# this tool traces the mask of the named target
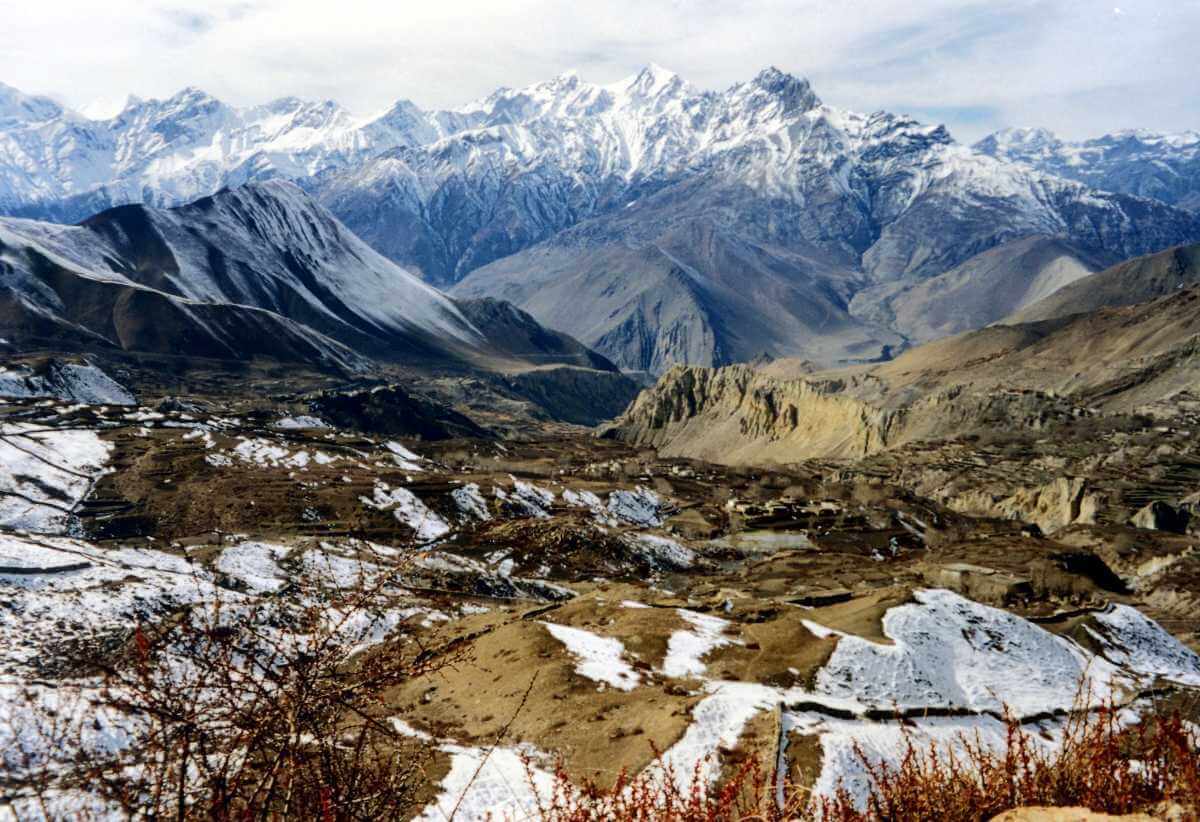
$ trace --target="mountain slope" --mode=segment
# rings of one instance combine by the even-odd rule
[[[942,340],[914,349],[872,371],[874,377],[887,383],[891,394],[904,396],[952,385],[987,391],[1001,386],[1071,397],[1080,405],[1125,411],[1169,399],[1180,391],[1193,390],[1200,378],[1200,287],[1177,286],[1158,299],[1008,326],[996,326]]]
[[[852,315],[892,328],[914,342],[922,342],[983,327],[999,320],[1102,268],[1106,255],[1088,251],[1061,239],[1042,237],[1029,237],[1008,242],[978,254],[942,274],[924,280],[888,283],[857,293],[850,305]]]
[[[96,235],[84,228],[51,226],[26,221],[2,220],[0,230],[0,332],[16,350],[39,348],[74,350],[101,348],[224,359],[246,359],[262,356],[354,371],[364,366],[364,359],[342,344],[300,324],[265,310],[240,305],[203,303],[183,298],[140,284],[109,267],[109,261],[119,264],[118,259]],[[80,264],[93,257],[94,266]]]
[[[899,344],[899,336],[850,318],[845,307],[863,275],[813,256],[751,242],[689,210],[686,199],[669,190],[615,217],[591,220],[542,245],[479,269],[452,290],[456,296],[495,294],[522,306],[550,326],[572,329],[579,338],[627,369],[660,372],[676,362],[725,363],[751,359],[765,351],[833,362],[877,357],[885,346]]]
[[[358,369],[369,359],[425,365],[456,364],[525,367],[551,362],[614,370],[612,365],[564,335],[544,329],[526,315],[499,305],[488,311],[471,306],[474,323],[452,300],[372,250],[293,184],[275,181],[232,189],[172,210],[126,205],[97,215],[76,227],[9,219],[0,220],[0,334],[16,345],[61,343],[237,359],[259,355]]]
[[[824,106],[805,82],[772,70],[720,94],[695,92],[673,76],[659,75],[652,102],[569,78],[532,89],[525,97],[541,102],[529,121],[454,135],[438,144],[439,157],[455,157],[450,166],[431,165],[426,151],[407,151],[361,169],[350,188],[361,192],[365,178],[404,192],[370,215],[369,232],[399,222],[445,251],[436,276],[464,277],[453,293],[510,298],[544,322],[568,331],[625,367],[660,372],[676,361],[712,365],[751,359],[760,354],[806,357],[826,366],[887,355],[907,333],[922,338],[974,326],[948,318],[941,329],[896,325],[889,312],[847,311],[856,293],[877,283],[910,287],[993,250],[953,277],[959,297],[980,306],[981,322],[992,322],[1063,283],[1140,249],[1158,249],[1175,237],[1200,236],[1198,218],[1149,200],[1102,193],[955,145],[945,131],[889,114],[862,116]],[[586,164],[561,155],[571,141],[542,144],[549,124],[556,135],[580,126],[562,119],[561,110],[588,109],[595,155]],[[440,217],[420,203],[423,190],[455,191],[447,202],[481,204],[458,212],[454,239],[435,237]],[[623,142],[627,134],[656,136],[652,149]],[[1029,237],[1049,238],[1039,252],[1013,241]],[[548,194],[524,188],[554,180]],[[336,191],[341,179],[335,176],[321,196]],[[546,235],[538,244],[513,252],[514,247]],[[500,259],[469,271],[492,254]],[[475,179],[468,169],[490,168]],[[922,314],[920,297],[909,313]],[[554,209],[540,210],[550,195]]]
[[[408,348],[480,345],[483,339],[447,297],[389,261],[361,241],[296,186],[278,180],[229,190],[175,209],[163,210],[137,206],[118,207],[85,221],[82,225],[100,237],[131,267],[125,274],[140,283],[194,301],[256,306],[303,323],[364,353],[396,358]]]
[[[1172,237],[1200,235],[1198,218],[1151,201],[1090,191],[1080,185],[995,160],[954,144],[945,131],[892,115],[860,116],[821,105],[807,84],[772,71],[725,93],[676,102],[680,110],[721,123],[751,124],[728,133],[716,125],[691,162],[677,170],[661,165],[652,180],[637,182],[644,169],[631,166],[630,201],[620,208],[610,207],[537,244],[475,270],[453,289],[455,294],[511,298],[542,321],[568,331],[623,366],[660,372],[674,362],[712,365],[751,359],[760,354],[807,357],[826,366],[882,356],[901,341],[887,315],[854,317],[848,309],[854,294],[876,283],[916,284],[993,248],[1030,235],[1058,238],[1080,258],[1108,262],[1142,246],[1157,248]],[[989,270],[1023,268],[1029,250],[1007,245],[962,284],[978,304],[992,300]],[[1014,307],[1099,264],[1075,265],[1032,276],[1027,296],[1013,295]],[[666,281],[671,270],[688,275]]]
[[[1158,300],[1015,326],[995,326],[929,343],[873,368],[789,378],[739,365],[715,369],[676,366],[665,374],[604,431],[607,436],[659,449],[662,454],[735,464],[778,463],[811,458],[856,458],[917,441],[951,438],[995,424],[1005,430],[1043,430],[1050,423],[1068,423],[1094,411],[1130,412],[1192,392],[1200,381],[1200,287],[1178,289]]]
[[[1166,296],[1179,289],[1200,283],[1200,245],[1174,247],[1158,253],[1128,260],[1066,286],[1013,314],[1005,321],[1013,323],[1031,322],[1109,307],[1126,306]]]
[[[823,104],[807,82],[771,68],[721,93],[698,91],[670,72],[654,66],[618,83],[597,86],[570,74],[523,90],[500,92],[470,108],[478,124],[431,144],[386,152],[355,169],[329,174],[318,183],[319,196],[352,230],[435,282],[454,282],[487,263],[520,251],[590,217],[613,215],[648,196],[678,186],[713,188],[711,205],[752,237],[793,249],[809,244],[882,280],[941,273],[977,253],[1009,239],[1037,234],[1064,237],[1117,259],[1152,250],[1198,231],[1196,219],[1152,202],[1090,191],[1084,186],[956,145],[946,130],[889,113],[861,115]],[[738,219],[747,210],[759,219]]]

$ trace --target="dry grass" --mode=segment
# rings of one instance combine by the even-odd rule
[[[805,803],[797,797],[778,802],[769,770],[756,759],[748,759],[715,789],[706,788],[699,777],[702,763],[697,763],[688,791],[680,788],[677,776],[668,766],[654,775],[630,776],[623,772],[613,787],[605,789],[590,781],[577,785],[560,766],[555,769],[554,787],[549,797],[542,797],[539,804],[539,818],[545,822],[598,822],[602,820],[627,820],[631,822],[723,822],[737,820],[761,820],[771,822],[802,818],[806,813]]]
[[[1197,737],[1177,711],[1156,712],[1140,723],[1126,728],[1113,707],[1079,714],[1064,729],[1062,746],[1050,750],[1014,720],[1007,722],[1006,744],[999,751],[966,736],[951,748],[931,745],[906,732],[904,754],[897,763],[881,763],[857,747],[856,756],[871,778],[871,793],[863,803],[842,789],[835,797],[811,800],[805,791],[793,788],[778,790],[760,762],[748,761],[712,791],[698,785],[685,793],[674,786],[675,780],[622,776],[615,787],[602,791],[594,783],[573,783],[569,774],[558,768],[552,799],[543,803],[540,818],[546,822],[590,822],[597,820],[720,822],[807,820],[826,822],[866,822],[870,820],[914,820],[918,822],[981,822],[1010,809],[1030,806],[1081,807],[1112,814],[1143,812],[1167,805],[1179,806],[1184,818],[1200,818],[1200,750]]]
[[[1197,738],[1177,710],[1155,712],[1136,725],[1124,726],[1116,709],[1109,707],[1078,714],[1065,725],[1062,746],[1047,749],[1015,720],[1008,721],[1005,746],[995,751],[975,739],[964,737],[954,750],[919,744],[911,734],[906,735],[904,755],[896,765],[874,762],[859,748],[855,752],[872,780],[872,792],[863,811],[844,792],[816,808],[818,817],[835,820],[986,820],[1009,809],[1028,806],[1080,807],[1111,814],[1125,814],[1149,810],[1162,803],[1177,804],[1186,809],[1200,810],[1200,749]]]

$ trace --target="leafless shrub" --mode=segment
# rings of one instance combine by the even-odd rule
[[[906,733],[902,758],[894,763],[874,761],[858,746],[854,752],[871,779],[871,791],[862,810],[845,791],[816,805],[812,812],[820,819],[842,822],[865,820],[943,820],[953,822],[988,819],[1007,810],[1025,806],[1077,806],[1114,815],[1148,810],[1162,802],[1175,803],[1194,812],[1200,808],[1200,745],[1177,711],[1155,711],[1132,727],[1122,723],[1114,706],[1076,713],[1065,725],[1061,746],[1043,747],[1015,718],[1006,721],[1006,742],[1001,750],[964,736],[955,749],[921,742],[911,733]]]
[[[661,756],[657,756],[658,767],[633,776],[622,770],[612,787],[604,788],[591,781],[574,782],[560,760],[555,769],[549,796],[538,796],[538,818],[546,822],[597,822],[601,820],[618,820],[632,822],[733,822],[737,820],[760,820],[764,822],[778,822],[802,818],[809,803],[803,794],[786,789],[781,802],[771,775],[773,769],[764,767],[757,758],[748,757],[715,788],[708,787],[702,777],[703,762],[696,762],[690,780],[679,780],[674,770]],[[527,766],[532,786],[532,768]]]
[[[689,790],[680,790],[672,774],[668,779],[621,774],[615,785],[604,790],[592,782],[574,780],[561,764],[556,768],[551,794],[539,802],[539,818],[547,822],[591,822],[598,820],[713,822],[808,820],[815,822],[867,822],[871,820],[916,820],[920,822],[979,822],[1014,808],[1029,806],[1079,806],[1109,814],[1128,814],[1176,804],[1191,819],[1200,809],[1200,744],[1177,710],[1156,710],[1136,725],[1122,724],[1114,707],[1079,712],[1067,721],[1060,746],[1044,747],[1015,719],[1007,720],[1005,745],[998,750],[965,735],[955,745],[942,747],[905,730],[903,754],[898,761],[878,761],[857,745],[854,753],[871,780],[865,802],[842,788],[832,797],[811,798],[802,786],[788,786],[778,792],[771,777],[774,767],[749,758],[716,787],[704,787],[698,763]]]
[[[91,668],[85,699],[70,710],[45,711],[33,704],[25,714],[39,719],[11,733],[40,738],[29,750],[79,751],[72,762],[52,761],[32,755],[11,764],[13,801],[43,817],[61,816],[61,795],[85,796],[122,815],[167,819],[302,818],[341,820],[396,818],[411,810],[415,790],[426,782],[424,768],[434,755],[430,744],[399,733],[391,724],[381,697],[389,688],[452,663],[456,656],[421,647],[415,636],[354,653],[396,627],[388,616],[397,570],[382,574],[374,567],[355,585],[332,589],[326,579],[298,581],[283,596],[257,599],[232,593],[182,613],[167,623],[138,625],[118,654],[80,661]],[[80,740],[80,716],[97,710],[122,717],[133,742],[105,749]],[[87,809],[75,807],[70,816],[87,816]]]

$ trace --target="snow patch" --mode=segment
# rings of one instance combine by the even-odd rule
[[[647,559],[655,568],[684,569],[693,567],[696,560],[695,552],[671,538],[649,534],[637,533],[626,538],[626,543],[632,546],[636,552]]]
[[[474,483],[469,483],[451,492],[451,497],[460,513],[466,518],[482,521],[487,521],[492,518],[478,484]]]
[[[685,609],[676,609],[677,614],[694,627],[693,631],[675,631],[669,639],[667,653],[663,663],[663,673],[668,676],[678,678],[703,676],[707,669],[702,658],[717,648],[741,642],[729,638],[724,635],[730,624],[727,620],[701,614]]]
[[[440,796],[415,818],[421,822],[443,822],[451,818],[464,820],[507,819],[521,820],[538,818],[540,807],[553,795],[555,780],[550,771],[525,764],[526,760],[537,757],[537,751],[529,746],[476,749],[447,744],[441,748],[451,756],[450,771],[442,781]]]
[[[420,472],[425,470],[420,463],[423,459],[396,441],[388,441],[385,446],[389,452],[393,455],[393,459],[396,465],[405,470]]]
[[[271,427],[280,430],[326,429],[331,427],[328,423],[318,417],[306,415],[299,415],[295,416],[284,417],[274,422]]]
[[[615,638],[600,636],[582,629],[546,622],[542,622],[549,632],[566,647],[567,651],[579,660],[575,670],[582,676],[624,691],[631,691],[639,684],[640,678],[636,671],[624,660],[625,649],[622,642]]]
[[[372,498],[364,497],[359,498],[364,505],[382,511],[391,511],[397,520],[411,528],[419,541],[429,541],[437,539],[449,533],[451,529],[444,519],[430,509],[413,493],[402,487],[391,488],[384,482],[376,481]]]
[[[276,592],[286,584],[286,576],[277,563],[287,558],[292,550],[286,546],[263,542],[243,542],[223,550],[214,566],[217,571],[244,584],[249,591],[256,593],[267,593]]]
[[[1073,708],[1076,701],[1076,685],[1087,674],[1094,700],[1102,700],[1112,693],[1117,673],[1111,662],[1090,656],[1074,644],[1008,612],[982,605],[945,590],[919,590],[914,593],[917,602],[891,608],[883,618],[883,633],[895,642],[886,646],[855,636],[842,636],[828,663],[817,674],[816,689],[819,694],[855,699],[876,708],[959,708],[977,711],[1002,711],[1007,708],[1020,716]]]
[[[46,430],[30,423],[0,424],[0,526],[40,533],[65,534],[72,526],[75,507],[90,491],[95,481],[105,472],[113,447],[92,430]]]
[[[616,490],[609,494],[607,506],[608,512],[619,521],[642,527],[660,527],[665,521],[665,506],[656,492],[638,485],[634,491]]]
[[[1200,686],[1200,657],[1155,622],[1133,607],[1118,604],[1093,617],[1100,627],[1100,631],[1087,627],[1088,632],[1100,643],[1105,657],[1125,670],[1149,678],[1160,677],[1191,686]]]

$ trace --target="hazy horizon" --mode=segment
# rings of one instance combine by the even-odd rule
[[[459,2],[374,8],[363,0],[345,0],[332,14],[324,4],[220,0],[201,8],[191,3],[119,0],[101,7],[72,0],[47,7],[1,0],[9,36],[0,47],[0,81],[31,94],[44,94],[88,115],[112,114],[129,95],[163,98],[192,85],[234,105],[247,106],[286,96],[335,100],[356,114],[367,115],[403,98],[427,108],[455,108],[504,86],[521,88],[574,69],[589,82],[610,83],[652,62],[667,67],[699,88],[719,90],[751,77],[768,64],[809,79],[825,103],[855,111],[889,110],[944,124],[964,143],[1003,127],[1046,127],[1069,139],[1132,128],[1179,132],[1200,127],[1188,48],[1200,31],[1200,0],[1105,3],[1088,0],[1008,0],[968,3],[926,0],[900,6],[883,0],[719,3],[702,0],[607,3],[604,8],[580,8],[539,0],[494,4]],[[52,43],[55,61],[43,59]]]

